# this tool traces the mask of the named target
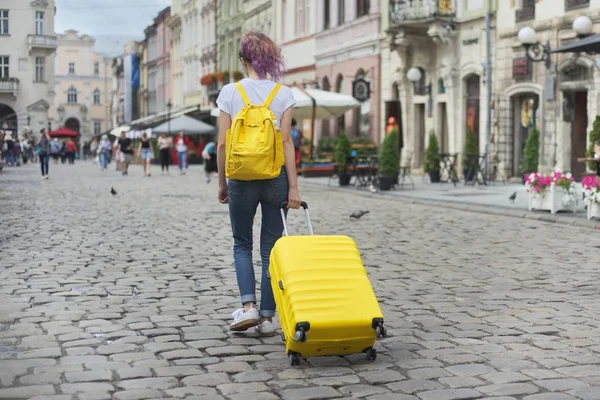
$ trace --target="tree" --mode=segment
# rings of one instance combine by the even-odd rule
[[[337,164],[339,173],[345,173],[349,162],[349,158],[352,150],[352,145],[350,141],[346,135],[343,129],[341,129],[336,140],[335,152],[334,155],[335,163]]]
[[[597,115],[593,123],[592,129],[589,133],[589,140],[590,144],[586,153],[586,157],[590,158],[594,158],[594,143],[600,143],[600,115]],[[588,168],[592,170],[596,169],[595,163],[588,163]]]
[[[434,173],[440,171],[440,156],[438,140],[435,131],[431,130],[429,136],[428,141],[428,145],[426,150],[424,166],[424,172],[429,173]]]
[[[379,174],[384,177],[394,177],[398,176],[400,159],[399,158],[398,147],[399,133],[398,129],[393,129],[384,139],[381,148],[379,158]]]
[[[522,166],[522,171],[527,173],[532,172],[536,172],[538,168],[539,160],[539,151],[540,143],[539,132],[536,128],[532,128],[528,136],[525,144],[524,151]]]

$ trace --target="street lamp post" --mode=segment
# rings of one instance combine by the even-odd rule
[[[171,124],[170,126],[171,114],[172,104],[170,100],[169,100],[167,104],[168,116],[168,131],[169,137],[171,134]]]
[[[518,39],[525,48],[527,58],[531,61],[536,62],[544,62],[547,69],[551,69],[551,60],[550,56],[551,52],[551,47],[549,41],[544,44],[537,40],[537,33],[532,27],[526,26],[519,30],[518,35]],[[573,31],[575,31],[579,39],[591,35],[593,24],[590,18],[586,16],[579,16],[573,21],[572,26]]]
[[[413,82],[415,94],[420,95],[428,95],[427,110],[427,115],[430,119],[432,116],[433,103],[432,96],[432,86],[431,81],[429,84],[419,87],[418,84],[421,80],[423,76],[421,70],[415,67],[413,67],[408,70],[407,74],[407,78],[412,82]]]

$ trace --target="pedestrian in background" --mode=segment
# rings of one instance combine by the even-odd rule
[[[50,143],[50,139],[45,129],[41,129],[41,136],[38,143],[38,153],[41,169],[42,179],[49,179],[49,165]]]
[[[58,164],[58,160],[60,153],[61,149],[61,145],[58,139],[54,138],[51,144],[50,153],[55,165]]]
[[[202,156],[204,160],[205,166],[206,182],[210,184],[211,178],[211,174],[218,171],[217,164],[217,151],[216,145],[214,141],[210,141],[205,147],[202,153]]]
[[[292,140],[294,144],[295,152],[295,162],[296,168],[298,168],[301,160],[301,149],[303,138],[303,132],[296,127],[297,123],[295,119],[292,117],[291,128],[291,132]]]
[[[73,138],[69,138],[66,142],[65,144],[66,156],[69,164],[74,164],[75,155],[76,151],[76,147],[75,142],[71,139]]]
[[[151,175],[150,173],[151,161],[153,158],[153,150],[151,141],[148,137],[147,133],[143,133],[142,138],[140,141],[138,149],[144,168],[144,176],[150,177]]]
[[[269,258],[271,250],[283,231],[283,223],[280,213],[280,203],[287,200],[289,208],[299,208],[301,203],[297,182],[294,148],[291,135],[292,107],[296,104],[296,100],[290,88],[282,85],[275,93],[276,85],[271,79],[278,80],[285,71],[281,49],[263,33],[251,32],[244,35],[240,42],[239,57],[247,77],[239,82],[252,105],[262,105],[274,93],[275,95],[269,106],[282,133],[284,164],[278,177],[271,179],[246,181],[231,179],[227,183],[225,169],[227,130],[231,128],[232,120],[246,105],[236,84],[229,84],[222,88],[217,101],[220,112],[219,120],[218,161],[219,186],[218,199],[223,205],[228,203],[234,244],[233,248],[234,262],[241,299],[242,308],[232,312],[233,322],[230,326],[230,331],[244,331],[254,326],[261,336],[271,336],[275,334],[272,322],[276,306],[268,276]],[[260,313],[255,307],[256,300],[254,267],[252,261],[254,216],[260,203],[262,218],[260,240],[260,253],[262,261],[261,296]]]
[[[189,139],[185,137],[183,132],[180,132],[178,137],[176,140],[176,147],[178,158],[178,164],[180,171],[181,176],[186,174],[187,161],[187,157],[188,145],[190,144]]]
[[[102,137],[98,145],[97,151],[99,156],[99,162],[101,171],[105,171],[107,168],[110,155],[111,148],[111,144],[106,134],[102,136]]]
[[[121,159],[123,163],[122,168],[122,176],[128,175],[128,168],[131,162],[132,162],[134,150],[133,149],[133,143],[132,139],[126,137],[126,132],[122,130],[121,137],[118,143],[121,155]]]
[[[173,146],[173,140],[168,134],[163,132],[160,136],[158,140],[159,155],[161,166],[161,175],[164,175],[166,169],[166,174],[169,175],[170,151]]]

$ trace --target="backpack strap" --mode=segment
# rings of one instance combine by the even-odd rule
[[[246,106],[250,106],[251,104],[251,103],[244,90],[241,84],[241,82],[237,82],[236,85],[237,88]]]
[[[275,97],[277,93],[281,86],[281,84],[277,83],[272,91],[266,100],[263,106],[268,108],[270,104]]]

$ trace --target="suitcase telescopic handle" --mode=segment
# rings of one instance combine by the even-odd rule
[[[280,205],[280,209],[283,225],[283,232],[284,236],[289,236],[288,228],[287,227],[285,210],[287,209],[288,203],[287,201],[283,201]],[[302,200],[301,205],[304,211],[306,221],[310,235],[314,235],[313,229],[308,210],[308,206],[306,202]]]

